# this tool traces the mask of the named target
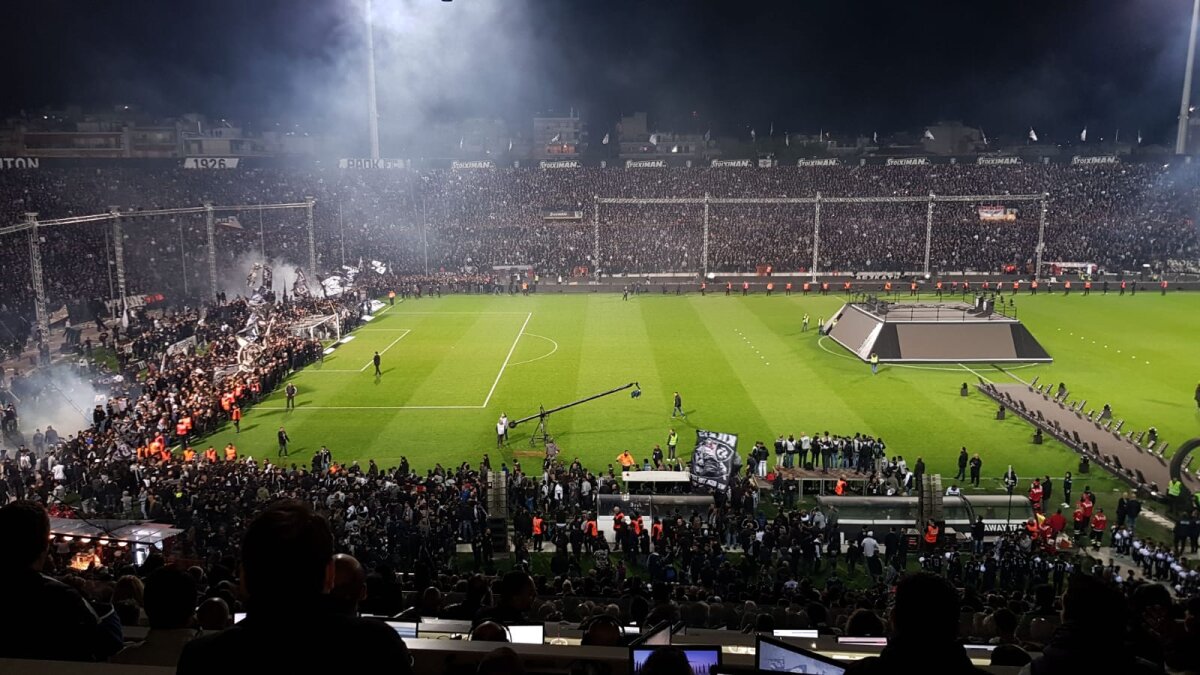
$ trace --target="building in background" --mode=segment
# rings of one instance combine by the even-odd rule
[[[577,111],[573,109],[566,116],[556,115],[552,113],[533,117],[532,150],[531,156],[533,160],[554,159],[578,159],[586,149],[588,141],[584,125]]]

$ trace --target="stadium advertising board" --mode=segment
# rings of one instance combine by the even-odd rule
[[[886,161],[886,166],[924,166],[930,164],[928,158],[922,157],[910,157],[906,158],[888,158]]]
[[[539,168],[544,169],[571,169],[580,168],[581,164],[578,160],[543,160],[539,162]]]
[[[1117,164],[1120,160],[1115,156],[1110,155],[1106,156],[1072,156],[1071,165],[1096,165]]]
[[[1017,220],[1017,209],[996,205],[981,205],[977,208],[980,221],[987,222],[1011,222]]]
[[[491,169],[495,168],[494,162],[486,160],[478,160],[476,161],[453,161],[450,167],[454,170],[487,169]]]
[[[976,159],[976,164],[985,166],[992,165],[1015,165],[1023,163],[1021,158],[1016,156],[981,156]]]
[[[342,158],[338,160],[338,167],[341,169],[362,169],[366,170],[387,169],[401,169],[410,168],[411,164],[411,160],[401,159],[386,159],[382,158],[378,159],[362,158]]]
[[[710,161],[713,168],[750,168],[754,165],[751,159],[732,159],[726,160],[718,159],[714,159]]]
[[[25,169],[36,169],[40,168],[40,159],[35,157],[0,157],[0,170]]]
[[[697,430],[697,440],[690,468],[690,473],[693,485],[715,491],[728,491],[734,471],[738,437],[734,434]]]
[[[547,221],[582,221],[584,214],[583,210],[571,209],[542,209],[542,218]]]
[[[802,167],[819,167],[840,166],[840,161],[836,158],[819,158],[817,159],[799,159],[797,162],[797,166]]]
[[[649,160],[626,160],[625,168],[666,168],[667,164],[665,160],[661,159],[651,159]]]
[[[183,160],[182,168],[207,170],[214,169],[236,169],[239,165],[239,158],[233,157],[188,157]]]

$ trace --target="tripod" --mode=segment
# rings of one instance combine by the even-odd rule
[[[538,420],[538,426],[536,431],[530,436],[529,443],[530,447],[535,447],[539,441],[543,443],[551,439],[546,424],[548,414],[543,406],[539,406],[539,412],[537,416]]]

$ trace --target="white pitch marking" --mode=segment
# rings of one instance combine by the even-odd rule
[[[291,410],[295,411],[318,410],[405,410],[409,409],[426,410],[465,409],[480,409],[485,406],[473,406],[452,405],[448,406],[298,406]],[[287,407],[273,406],[257,406],[257,408],[268,410],[285,410]]]
[[[966,364],[959,363],[958,365],[962,368],[975,375],[982,380],[990,384],[995,384],[991,380],[978,372],[965,365]]]
[[[403,334],[393,340],[389,345],[379,352],[381,356],[385,353],[398,342],[409,334],[412,330],[405,329]],[[373,359],[359,369],[359,373],[365,370],[373,365]]]
[[[559,349],[559,344],[553,339],[543,336],[529,333],[525,333],[525,335],[542,339],[548,341],[554,345],[554,348],[548,353],[533,359],[510,364],[510,367],[532,363],[543,359],[553,355]]]
[[[512,355],[532,316],[532,312],[529,312],[518,333],[512,344],[499,372],[494,381],[483,404],[478,407],[486,408],[504,372],[508,365]]]

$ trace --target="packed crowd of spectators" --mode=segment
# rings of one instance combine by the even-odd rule
[[[382,260],[403,274],[470,271],[488,273],[496,265],[530,265],[544,276],[568,276],[582,268],[609,273],[700,272],[704,266],[702,204],[601,205],[598,261],[592,223],[596,197],[662,198],[667,197],[925,197],[929,195],[995,195],[989,204],[941,202],[934,205],[930,257],[933,270],[1001,271],[1011,264],[1024,273],[1034,261],[1041,214],[1040,201],[1003,201],[1003,194],[1048,195],[1044,259],[1093,263],[1114,272],[1196,258],[1198,248],[1194,212],[1200,193],[1195,165],[1168,167],[1147,163],[1080,166],[1030,163],[1013,165],[779,167],[772,169],[685,168],[653,170],[583,168],[568,170],[510,169],[364,172],[315,167],[239,169],[235,171],[153,170],[134,168],[48,168],[0,175],[0,220],[15,224],[30,210],[44,219],[106,212],[111,205],[127,210],[196,206],[207,200],[219,205],[302,203],[307,195],[318,200],[314,212],[319,275],[361,258]],[[818,269],[850,272],[911,271],[923,268],[928,204],[920,203],[822,203]],[[814,204],[710,204],[708,260],[710,272],[750,272],[768,264],[778,271],[805,271],[813,265]],[[197,296],[207,292],[205,215],[187,214],[172,217],[124,218],[124,243],[130,292]],[[46,228],[41,245],[50,304],[112,296],[114,246],[107,227],[79,224]],[[307,264],[307,232],[304,209],[220,213],[216,246],[222,261],[247,253],[300,265]],[[0,295],[13,303],[26,303],[30,288],[26,239],[12,236],[0,244],[6,272],[0,280]],[[1014,209],[1014,221],[981,222],[977,209],[982,204]],[[578,212],[579,219],[546,220],[547,209]]]

